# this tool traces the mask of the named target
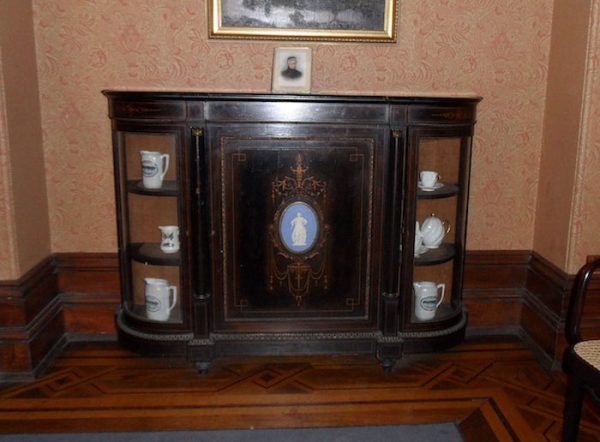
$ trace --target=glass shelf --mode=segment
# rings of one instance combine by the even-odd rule
[[[427,249],[418,256],[415,257],[415,266],[427,266],[440,264],[444,263],[453,259],[455,255],[455,248],[454,244],[450,243],[442,243],[438,248],[432,249]]]
[[[129,314],[141,320],[154,323],[178,323],[182,322],[182,312],[180,308],[176,308],[171,311],[167,320],[162,321],[160,320],[150,319],[147,314],[145,305],[134,305],[127,309]]]
[[[169,254],[163,252],[160,248],[160,243],[132,243],[129,250],[131,258],[139,262],[157,265],[177,266],[180,265],[181,259],[180,252]]]
[[[450,197],[456,195],[459,191],[458,185],[450,183],[439,183],[443,185],[439,188],[432,191],[426,191],[419,188],[417,190],[417,199],[434,199]]]
[[[135,180],[133,181],[127,181],[127,189],[129,192],[143,195],[162,196],[177,196],[178,194],[177,182],[169,180],[170,181],[164,181],[162,187],[158,189],[150,189],[143,186],[142,181]]]
[[[440,322],[449,319],[457,315],[457,310],[449,304],[443,303],[437,309],[434,318],[426,320],[417,319],[413,312],[411,319],[413,323],[423,323]]]

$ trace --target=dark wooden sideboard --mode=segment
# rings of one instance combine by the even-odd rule
[[[112,120],[122,298],[122,306],[116,318],[120,341],[132,350],[151,355],[187,357],[204,371],[215,357],[244,354],[366,353],[376,355],[387,369],[405,354],[440,350],[456,344],[463,338],[468,316],[461,302],[472,135],[479,98],[366,97],[137,92],[105,91]],[[444,298],[438,302],[415,301],[415,281],[444,285]],[[180,248],[165,251],[159,226],[178,226]],[[417,228],[429,242],[441,222],[445,234],[441,243],[425,247],[414,238]],[[440,180],[428,188],[420,182],[420,171],[437,171]],[[165,153],[169,162],[158,188],[148,185],[166,165]]]

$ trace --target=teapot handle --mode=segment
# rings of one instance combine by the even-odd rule
[[[443,235],[447,235],[450,231],[451,229],[451,225],[450,222],[446,220],[442,220],[442,224],[445,228],[445,234]]]

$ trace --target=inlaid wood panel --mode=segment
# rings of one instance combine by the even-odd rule
[[[467,441],[513,440],[518,441],[559,440],[564,389],[564,376],[545,370],[519,341],[503,338],[489,338],[484,341],[472,340],[451,351],[402,360],[392,373],[385,374],[375,359],[355,356],[332,357],[220,358],[208,375],[202,376],[186,363],[178,360],[165,361],[139,357],[123,350],[113,343],[71,345],[47,375],[32,383],[0,387],[0,433],[157,430],[239,428],[269,428],[370,425],[375,424],[411,424],[433,422],[457,422]],[[582,424],[581,441],[594,441],[600,432],[600,410],[586,402]]]
[[[381,240],[382,160],[386,150],[380,149],[387,132],[377,127],[345,128],[318,126],[303,127],[273,124],[210,125],[211,181],[219,183],[212,192],[212,225],[218,227],[211,247],[218,277],[213,283],[216,330],[273,331],[308,331],[374,329],[376,325],[378,292],[378,246]]]

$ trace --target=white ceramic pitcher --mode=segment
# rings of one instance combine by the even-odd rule
[[[162,154],[156,151],[144,151],[140,151],[143,177],[142,181],[145,188],[154,189],[160,189],[169,166],[169,154]]]
[[[169,254],[178,252],[180,248],[179,231],[179,227],[174,225],[169,225],[167,226],[160,226],[158,227],[161,232],[161,238],[160,249],[165,253]]]
[[[445,291],[445,284],[442,283],[438,284],[428,281],[417,281],[413,283],[414,294],[415,296],[414,309],[415,317],[420,320],[430,320],[434,318],[438,307],[440,306],[443,300]],[[441,295],[438,301],[438,291],[441,287]]]
[[[145,286],[145,298],[146,314],[149,319],[159,321],[167,321],[173,308],[175,307],[177,300],[177,287],[173,285],[169,285],[169,283],[166,279],[154,278],[144,278]],[[172,297],[171,302],[169,302],[171,297]]]

